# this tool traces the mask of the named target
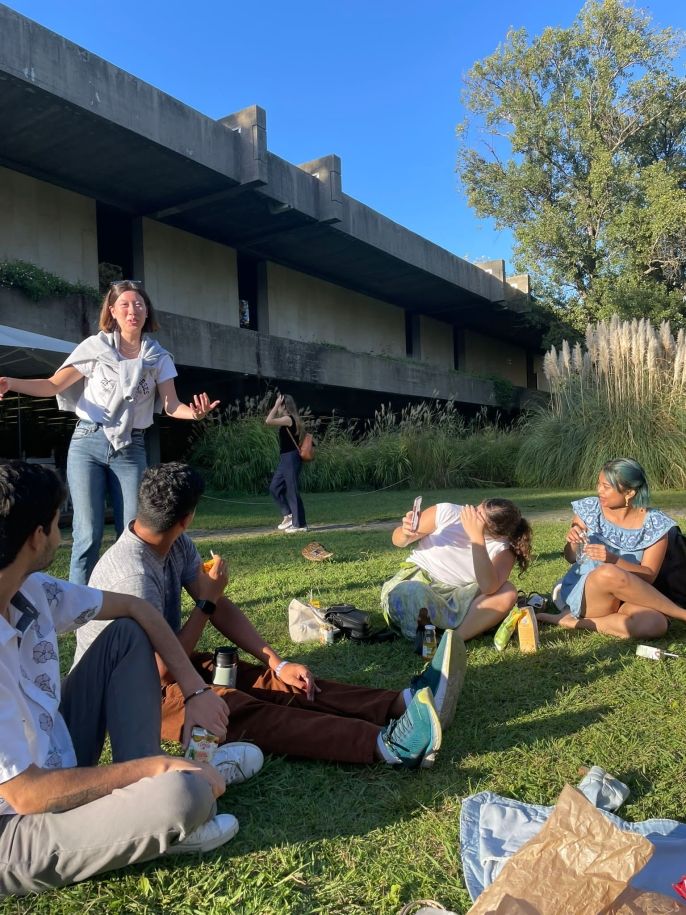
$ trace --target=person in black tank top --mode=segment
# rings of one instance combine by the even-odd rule
[[[299,452],[300,430],[301,423],[295,402],[290,395],[278,395],[274,404],[265,420],[265,424],[278,427],[280,456],[279,462],[269,488],[270,493],[283,517],[277,528],[291,534],[307,530],[304,506],[299,491],[298,482],[302,464]]]

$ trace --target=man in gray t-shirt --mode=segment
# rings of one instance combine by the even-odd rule
[[[201,564],[199,553],[188,535],[183,534],[173,543],[166,556],[162,556],[154,547],[143,540],[128,528],[114,545],[99,560],[90,578],[89,585],[97,589],[130,594],[147,600],[161,610],[172,630],[178,634],[181,628],[181,600],[182,588],[189,588],[198,576]],[[107,621],[94,621],[77,631],[77,646],[74,661],[74,665],[107,625]]]
[[[187,531],[205,486],[201,476],[186,464],[170,463],[146,469],[140,486],[137,517],[97,564],[90,581],[94,587],[144,597],[161,611],[206,682],[212,682],[212,656],[194,653],[208,621],[222,637],[257,658],[257,665],[239,661],[236,689],[215,686],[229,708],[228,740],[249,739],[268,753],[345,762],[370,763],[378,760],[407,767],[430,766],[441,741],[441,723],[446,724],[452,715],[462,677],[460,652],[450,650],[452,636],[447,637],[448,650],[439,649],[436,663],[407,689],[401,692],[316,680],[306,665],[285,660],[266,642],[238,606],[223,594],[228,581],[225,561],[217,555],[207,571]],[[179,741],[183,718],[184,696],[159,661],[162,684],[162,737]],[[78,631],[77,662],[103,629],[101,624],[89,623]],[[181,589],[190,593],[196,604],[184,622],[181,616]]]

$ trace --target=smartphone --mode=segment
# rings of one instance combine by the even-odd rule
[[[422,495],[416,497],[413,504],[411,524],[411,532],[416,532],[419,522],[420,511],[422,502]]]

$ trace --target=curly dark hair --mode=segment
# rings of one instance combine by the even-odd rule
[[[507,538],[514,553],[520,572],[525,572],[529,565],[531,557],[533,532],[529,523],[522,515],[518,507],[510,500],[499,498],[486,499],[482,504],[487,518],[486,529],[488,533],[494,536]]]

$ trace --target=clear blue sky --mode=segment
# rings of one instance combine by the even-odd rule
[[[511,26],[526,28],[533,35],[548,25],[570,25],[582,5],[580,0],[526,0],[519,4],[504,0],[476,3],[471,0],[325,0],[317,4],[271,0],[247,3],[234,0],[135,0],[106,3],[99,0],[10,0],[9,6],[215,119],[256,103],[267,109],[269,150],[297,164],[331,152],[342,156],[343,191],[466,259],[510,258],[510,236],[477,219],[466,205],[454,171],[456,155],[455,126],[461,118],[461,80],[474,61],[492,52]],[[656,25],[686,28],[686,3],[681,0],[654,0],[641,6],[650,12]]]

